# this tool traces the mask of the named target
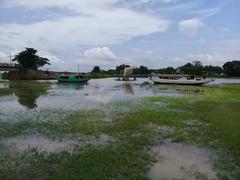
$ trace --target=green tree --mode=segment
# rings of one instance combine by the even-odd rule
[[[38,51],[32,48],[25,48],[26,50],[19,53],[20,54],[15,55],[15,58],[12,60],[18,62],[19,66],[25,69],[33,69],[37,70],[38,68],[43,66],[47,64],[50,65],[49,60],[46,58],[41,57],[35,54],[38,53],[36,52]]]
[[[223,65],[224,73],[229,76],[233,76],[240,77],[240,61],[236,60],[233,61],[229,62],[228,62]]]
[[[158,73],[165,74],[176,74],[177,72],[177,70],[175,68],[171,67],[166,67],[168,68],[164,68],[157,70],[160,72]]]
[[[123,64],[116,67],[116,73],[120,74],[121,73],[122,73],[125,67],[131,67],[128,65]]]
[[[33,109],[37,107],[37,99],[41,96],[47,94],[47,91],[50,87],[50,85],[46,83],[27,82],[23,82],[13,81],[14,82],[9,82],[9,86],[10,88],[14,93],[14,95],[18,97],[18,102],[22,105],[30,109]]]
[[[149,72],[150,72],[148,68],[144,66],[140,66],[138,70],[138,73],[141,74],[149,74]]]
[[[209,66],[204,66],[203,70],[204,70],[205,73],[209,75],[219,75],[223,73],[223,68],[218,66],[207,65]]]
[[[93,71],[92,69],[92,73],[97,73],[101,72],[100,67],[98,66],[94,66]]]
[[[178,68],[181,73],[186,74],[201,75],[203,74],[203,67],[201,62],[199,61],[193,61],[192,63],[188,63]]]

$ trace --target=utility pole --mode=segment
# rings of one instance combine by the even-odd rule
[[[12,57],[13,57],[11,53],[10,54],[8,57],[10,58],[10,66],[12,66]]]
[[[78,74],[79,72],[79,63],[78,65]]]

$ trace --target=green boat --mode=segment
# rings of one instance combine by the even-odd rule
[[[87,77],[82,75],[62,75],[57,77],[58,82],[65,83],[85,83],[89,81],[91,79]]]

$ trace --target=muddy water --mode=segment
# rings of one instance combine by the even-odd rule
[[[149,80],[147,79],[139,79],[133,82],[126,82],[116,81],[112,78],[106,79],[90,80],[88,84],[60,84],[55,81],[23,81],[11,82],[3,84],[0,83],[0,112],[9,113],[19,111],[35,109],[59,108],[68,110],[71,109],[79,109],[94,108],[113,102],[117,101],[128,100],[140,97],[151,96],[176,96],[182,94],[176,90],[163,87],[153,87],[140,85],[144,82]]]
[[[214,81],[210,82],[211,83],[206,84],[206,86],[213,85],[229,84],[240,84],[240,79],[238,78],[234,79],[226,78],[214,78]]]
[[[183,94],[175,87],[160,85],[162,86],[154,86],[142,85],[143,82],[151,82],[145,78],[140,78],[136,81],[130,82],[125,82],[117,81],[113,78],[109,78],[107,79],[97,79],[90,80],[88,84],[60,84],[55,81],[20,81],[0,82],[0,113],[7,113],[7,114],[19,111],[35,109],[61,108],[62,109],[77,109],[95,108],[113,102],[118,101],[135,99],[140,97],[153,96],[179,96]],[[213,84],[232,83],[240,83],[240,80],[236,79],[218,79],[211,83]]]
[[[209,151],[205,150],[206,149],[197,148],[193,146],[181,144],[168,142],[161,145],[153,147],[153,152],[157,154],[159,158],[157,163],[152,166],[148,174],[148,177],[153,180],[168,179],[216,179],[216,175],[213,170],[213,168],[209,159],[210,155],[211,155]]]
[[[111,78],[109,79],[90,80],[88,84],[59,84],[55,81],[26,81],[8,82],[0,83],[0,123],[8,122],[11,126],[17,121],[28,121],[37,122],[42,121],[47,122],[52,121],[56,122],[60,121],[69,115],[65,111],[76,110],[95,109],[104,111],[107,108],[105,121],[111,121],[111,112],[115,111],[106,105],[116,102],[137,99],[148,96],[182,96],[184,93],[171,86],[156,86],[142,85],[143,82],[148,81],[148,79],[139,79],[134,82],[120,82]],[[155,147],[154,151],[162,157],[151,169],[148,176],[153,179],[169,178],[169,179],[182,177],[192,179],[196,176],[206,176],[215,178],[208,156],[207,152],[193,147],[171,143]],[[113,143],[115,140],[107,135],[101,135],[100,137],[90,136],[81,136],[67,137],[60,139],[53,139],[37,134],[32,135],[19,136],[8,138],[0,137],[0,155],[3,153],[21,153],[31,149],[35,149],[40,152],[45,152],[49,153],[63,151],[73,151],[75,147],[81,148],[90,145],[104,145],[108,143]],[[128,107],[121,106],[120,112],[128,112]],[[163,106],[166,104],[158,102],[154,105]],[[0,125],[0,130],[5,130]],[[60,112],[64,111],[64,114]],[[171,131],[167,129],[165,131]]]
[[[133,82],[126,82],[116,81],[112,78],[106,79],[90,80],[88,84],[65,84],[57,83],[57,81],[13,81],[0,83],[0,123],[7,123],[11,126],[20,121],[33,123],[38,122],[60,122],[68,117],[68,112],[71,113],[71,110],[81,110],[90,109],[99,110],[104,113],[106,117],[103,120],[107,122],[112,120],[112,112],[116,110],[114,107],[108,106],[110,103],[119,102],[123,102],[127,100],[136,99],[147,96],[177,96],[181,95],[181,92],[162,86],[161,87],[143,86],[143,82],[148,81],[148,79],[139,79]],[[0,137],[0,143],[4,147],[1,152],[16,153],[20,153],[31,149],[35,149],[41,152],[47,152],[72,151],[75,146],[82,147],[89,145],[100,145],[110,141],[106,134],[96,138],[90,136],[86,137],[82,136],[76,137],[68,137],[60,139],[53,139],[37,134],[23,136],[19,136],[8,138]],[[118,111],[128,111],[128,107],[122,106]],[[0,127],[0,130],[5,130]]]
[[[101,134],[100,136],[95,136],[91,135],[87,136],[78,134],[80,135],[74,135],[73,137],[55,138],[54,139],[40,135],[33,135],[21,136],[6,138],[1,139],[0,142],[2,143],[1,154],[20,154],[33,149],[37,150],[38,152],[42,152],[49,153],[54,152],[67,151],[71,153],[73,153],[75,148],[82,148],[86,146],[92,145],[93,146],[100,146],[105,145],[109,143],[114,143],[115,139],[105,134]]]

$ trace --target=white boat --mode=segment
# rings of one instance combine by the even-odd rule
[[[171,84],[188,85],[200,85],[208,83],[214,80],[210,79],[206,79],[205,77],[197,77],[193,75],[183,75],[165,74],[152,74],[150,77],[151,80],[156,84]]]

